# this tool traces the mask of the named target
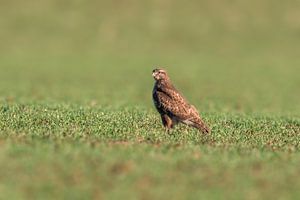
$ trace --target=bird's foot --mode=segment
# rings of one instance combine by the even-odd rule
[[[164,131],[165,129],[165,133],[170,134],[171,130],[167,127],[165,127]]]

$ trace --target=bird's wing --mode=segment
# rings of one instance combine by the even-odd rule
[[[165,89],[163,90],[158,90],[157,93],[158,103],[159,109],[161,109],[166,113],[168,113],[174,116],[184,123],[195,127],[202,131],[204,133],[208,133],[210,132],[210,128],[204,122],[201,118],[197,110],[194,106],[189,104],[181,94],[174,89]]]
[[[190,120],[193,124],[191,125],[197,128],[203,132],[204,133],[210,133],[211,131],[210,127],[203,121],[199,114],[197,110],[194,106],[191,106],[193,111],[191,111],[191,115],[189,116],[191,116],[189,122]]]
[[[186,100],[176,89],[172,88],[164,88],[163,90],[159,90],[157,91],[157,95],[159,102],[161,110],[162,109],[167,113],[169,113],[178,118],[181,120],[193,120],[189,118],[198,118],[199,115],[196,109],[187,102]]]

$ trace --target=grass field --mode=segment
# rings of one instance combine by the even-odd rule
[[[299,76],[300,28],[300,2],[295,0],[281,1],[188,1],[158,1],[154,0],[106,1],[24,1],[2,1],[0,10],[0,199],[298,199],[300,195],[300,80]],[[171,134],[166,134],[152,103],[151,95],[153,84],[151,72],[156,65],[167,69],[175,85],[200,111],[202,116],[212,126],[212,132],[209,136],[200,134],[195,130],[180,124]]]

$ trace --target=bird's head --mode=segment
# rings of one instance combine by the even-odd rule
[[[167,80],[169,79],[166,71],[162,69],[154,69],[152,72],[152,74],[153,78],[157,81],[162,80]]]

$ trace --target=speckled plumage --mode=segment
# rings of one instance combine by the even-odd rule
[[[160,113],[163,125],[168,130],[174,127],[178,123],[180,122],[196,128],[200,130],[201,132],[206,133],[210,133],[210,128],[204,123],[195,107],[187,102],[187,101],[175,88],[172,84],[165,70],[159,69],[154,69],[152,75],[155,80],[155,84],[153,90],[153,98],[154,104],[158,112]]]

